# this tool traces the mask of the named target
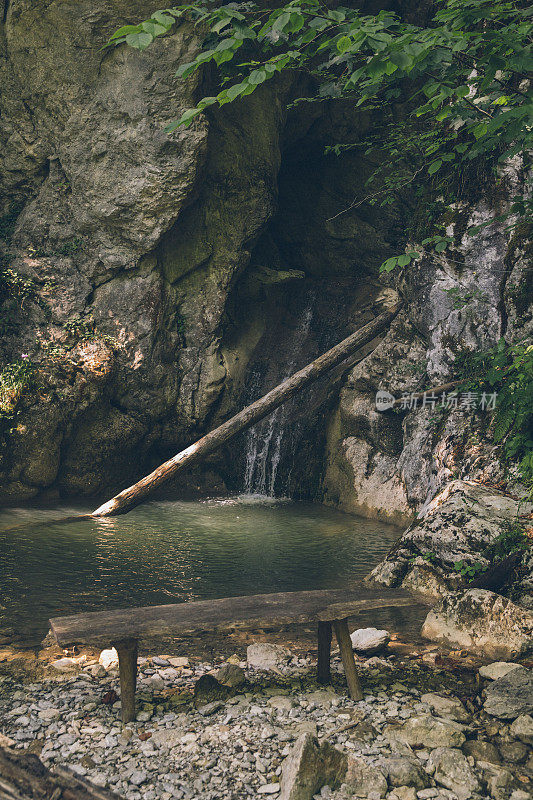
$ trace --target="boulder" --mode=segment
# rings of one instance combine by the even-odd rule
[[[430,502],[426,502],[418,512],[417,518],[383,561],[369,575],[367,580],[395,587],[402,586],[406,589],[439,599],[448,591],[457,591],[468,583],[468,578],[458,573],[455,567],[456,562],[462,561],[466,564],[480,564],[487,569],[491,566],[491,557],[488,548],[506,528],[510,519],[515,518],[519,507],[519,502],[496,490],[468,480],[455,480],[450,482]]]
[[[437,716],[451,719],[460,722],[469,722],[471,718],[461,702],[457,698],[451,697],[446,697],[433,693],[427,693],[421,696],[421,701],[429,705],[431,709]]]
[[[465,742],[462,747],[463,753],[467,756],[473,757],[475,761],[487,762],[494,764],[501,764],[501,759],[498,750],[494,744],[490,742],[474,739]]]
[[[529,714],[523,714],[515,719],[510,728],[511,734],[525,744],[533,746],[533,717]]]
[[[248,646],[247,651],[247,660],[248,666],[262,671],[278,670],[282,667],[286,666],[292,656],[289,651],[279,645],[270,643],[258,642]]]
[[[104,669],[108,670],[114,668],[118,668],[119,663],[118,652],[114,647],[109,649],[104,649],[100,654],[99,659],[99,663]]]
[[[468,800],[472,794],[481,790],[481,786],[479,781],[469,764],[464,754],[459,750],[446,747],[439,747],[432,751],[426,765],[426,769],[432,774],[435,781],[453,791],[457,796],[458,800]]]
[[[427,616],[422,628],[422,635],[426,638],[452,646],[463,648],[493,658],[506,658],[519,656],[528,653],[533,647],[533,614],[518,606],[508,599],[488,590],[472,589],[466,591],[451,593],[443,597],[441,601]]]
[[[365,628],[354,631],[350,636],[353,649],[358,652],[370,655],[376,654],[385,648],[390,640],[390,635],[388,631],[384,630],[379,630],[375,628]]]
[[[218,670],[217,679],[221,684],[231,687],[235,687],[240,686],[246,682],[246,678],[245,671],[239,666],[230,663],[226,663]]]
[[[386,796],[388,785],[385,776],[377,766],[368,763],[362,758],[355,756],[349,756],[346,774],[343,782],[348,788],[351,795],[356,797],[365,798],[371,796],[375,798],[382,798]]]
[[[430,785],[430,778],[422,767],[418,759],[394,755],[390,757],[382,759],[380,765],[391,786],[396,787],[409,786],[418,789],[424,789]]]
[[[520,667],[493,681],[485,690],[484,708],[487,713],[502,719],[515,719],[520,716],[530,714],[533,710],[533,671]]]
[[[437,718],[428,714],[410,717],[402,726],[386,726],[385,733],[391,739],[397,739],[406,743],[412,747],[425,747],[429,748],[446,747],[459,747],[464,743],[466,738],[463,732],[463,726],[453,721]]]
[[[521,666],[520,665],[512,662],[503,662],[496,662],[480,667],[479,672],[480,676],[486,679],[493,680],[503,677],[509,672]]]
[[[301,735],[295,743],[291,752],[283,763],[282,770],[280,800],[311,800],[324,784],[336,789],[341,784],[347,771],[347,756],[326,742],[320,744],[315,737],[308,733]]]

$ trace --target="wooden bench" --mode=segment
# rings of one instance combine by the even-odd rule
[[[135,718],[135,697],[138,643],[144,639],[165,635],[187,635],[205,632],[227,632],[237,629],[253,629],[297,623],[316,622],[318,637],[318,680],[324,684],[330,681],[330,665],[332,626],[335,631],[351,697],[357,701],[363,697],[354,659],[347,620],[359,613],[379,608],[415,605],[416,601],[405,592],[389,590],[385,598],[366,586],[357,590],[336,590],[308,591],[255,595],[99,612],[85,613],[50,619],[51,629],[59,645],[64,648],[79,644],[103,647],[114,646],[118,651],[122,712],[122,719],[125,724]]]

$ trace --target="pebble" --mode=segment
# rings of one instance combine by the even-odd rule
[[[453,757],[465,775],[475,774],[481,781],[488,766],[497,771],[503,767],[485,762],[487,747],[473,748],[477,731],[480,745],[489,745],[497,753],[494,743],[481,741],[491,738],[522,760],[504,767],[520,776],[526,771],[522,748],[529,747],[532,719],[524,714],[515,723],[498,721],[480,711],[469,714],[457,698],[411,688],[402,673],[402,683],[387,678],[395,659],[368,659],[366,676],[374,674],[371,692],[367,688],[363,702],[352,702],[341,683],[337,691],[316,687],[313,661],[293,657],[287,652],[262,647],[258,656],[276,659],[282,674],[259,675],[257,666],[248,667],[236,656],[226,662],[244,670],[246,682],[226,700],[216,700],[197,710],[191,702],[193,685],[202,675],[213,674],[224,664],[195,663],[184,657],[162,656],[139,660],[138,719],[122,727],[118,704],[102,704],[102,697],[110,691],[119,692],[118,676],[106,671],[104,676],[90,664],[84,669],[23,685],[10,676],[0,680],[0,715],[3,733],[25,749],[38,739],[42,746],[40,757],[47,767],[63,763],[88,780],[131,800],[218,800],[223,797],[251,800],[260,796],[282,797],[282,764],[302,732],[328,740],[333,746],[363,761],[373,770],[386,759],[409,759],[415,765],[404,773],[410,785],[392,785],[391,777],[385,800],[454,800],[454,792],[427,775],[428,788],[423,788],[424,774],[433,767],[440,780],[439,765],[444,762],[443,745],[464,750],[453,750]],[[341,800],[340,791],[323,787],[316,796],[323,800]],[[509,800],[526,800],[522,795],[532,785],[518,782]],[[333,675],[340,674],[340,660],[332,659]],[[471,720],[468,730],[455,719],[463,716]],[[437,745],[443,753],[437,763]],[[469,741],[463,744],[465,730]]]

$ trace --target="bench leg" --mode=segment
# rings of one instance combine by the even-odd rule
[[[363,694],[357,672],[348,626],[347,619],[334,621],[334,627],[337,640],[339,645],[341,657],[351,698],[357,701],[363,699]]]
[[[330,622],[326,622],[318,621],[318,655],[317,674],[318,682],[322,684],[329,684],[331,681],[330,658],[331,654],[332,626]]]
[[[138,644],[137,640],[128,640],[115,643],[119,658],[119,670],[120,680],[121,702],[122,722],[125,724],[135,719],[135,697],[137,670],[137,662]]]

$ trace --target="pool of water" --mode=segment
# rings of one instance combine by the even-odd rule
[[[46,633],[50,616],[68,613],[266,592],[347,587],[362,578],[385,554],[402,532],[396,527],[346,514],[319,505],[276,501],[251,496],[200,501],[165,501],[148,503],[121,517],[59,522],[60,516],[88,512],[88,508],[17,508],[0,510],[0,627],[11,626],[20,640],[39,641]]]

